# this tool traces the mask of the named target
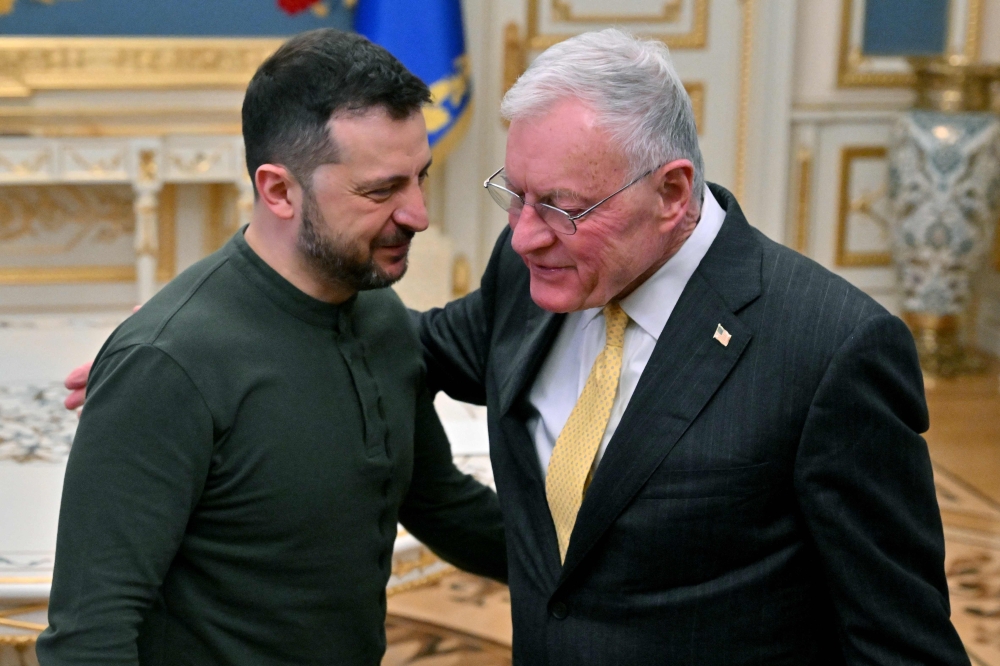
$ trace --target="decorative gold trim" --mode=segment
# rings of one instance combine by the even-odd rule
[[[209,185],[208,196],[208,214],[205,220],[203,247],[205,254],[210,254],[220,249],[235,231],[235,225],[231,222],[235,215],[235,208],[234,199],[236,192],[232,185],[227,183],[214,183]]]
[[[914,85],[917,80],[912,72],[864,72],[859,70],[865,59],[859,47],[851,47],[851,37],[854,5],[857,0],[842,0],[842,19],[838,63],[837,88],[862,87],[909,87]],[[981,0],[967,0],[966,28],[961,56],[974,61],[980,57],[984,4]],[[953,54],[949,41],[946,53]]]
[[[662,40],[670,49],[697,49],[704,48],[707,43],[709,0],[693,0],[692,21],[691,29],[685,33],[678,33],[651,35],[646,36]],[[568,34],[540,34],[539,29],[539,0],[528,0],[527,34],[526,41],[527,47],[533,50],[543,50],[572,36]],[[636,21],[632,19],[619,17],[616,21]]]
[[[690,82],[681,82],[688,94],[692,104],[693,113],[698,135],[703,135],[705,131],[705,94],[706,84],[701,81],[694,81]]]
[[[12,162],[2,155],[0,155],[0,166],[12,173],[18,176],[33,176],[42,174],[51,157],[51,153],[45,149],[35,155],[34,159],[30,158],[17,162]]]
[[[213,134],[236,135],[241,134],[240,110],[236,108],[171,108],[137,109],[126,112],[119,108],[99,108],[73,107],[53,109],[48,108],[0,106],[0,134],[54,137],[76,136],[91,137],[146,136],[163,136],[169,134]]]
[[[136,282],[136,270],[134,266],[63,266],[40,267],[0,267],[0,285],[27,285],[73,283],[118,282]],[[0,583],[5,582],[0,578]]]
[[[133,38],[73,37],[0,37],[0,96],[25,97],[42,90],[112,90],[171,89],[197,87],[244,88],[261,63],[283,42],[280,38]]]
[[[870,267],[891,265],[891,252],[854,252],[847,249],[847,225],[853,206],[850,194],[850,179],[853,162],[859,159],[886,158],[887,150],[886,146],[844,146],[841,151],[840,185],[835,264],[839,266],[848,267]]]
[[[85,171],[89,176],[105,177],[121,173],[124,171],[123,164],[125,157],[125,152],[121,151],[107,157],[90,160],[75,150],[68,148],[64,152],[72,159],[76,166]]]
[[[158,226],[158,236],[157,281],[163,283],[170,281],[176,274],[176,206],[177,186],[171,183],[163,185],[159,195]]]
[[[979,61],[981,54],[982,21],[984,8],[984,4],[982,0],[968,0],[965,40],[963,51],[963,55],[969,60],[974,62]]]
[[[683,0],[671,0],[665,3],[660,15],[575,15],[571,4],[566,0],[551,0],[551,9],[554,19],[565,22],[598,23],[632,22],[637,23],[677,23],[683,7]]]
[[[742,28],[739,101],[738,111],[736,168],[734,193],[738,201],[742,199],[745,192],[746,176],[746,169],[749,135],[749,115],[751,91],[752,64],[754,45],[755,0],[740,0],[741,4],[743,24]]]
[[[510,22],[505,26],[504,33],[502,96],[511,88],[526,68],[526,56],[525,41],[521,38],[519,25],[515,22]]]
[[[808,255],[809,236],[811,212],[811,200],[813,155],[810,149],[804,146],[799,149],[797,156],[798,180],[798,190],[795,231],[795,243],[794,248],[800,253]]]

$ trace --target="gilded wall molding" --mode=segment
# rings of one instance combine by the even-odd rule
[[[239,228],[239,221],[236,213],[237,205],[237,191],[235,187],[227,183],[217,183],[209,186],[207,212],[203,236],[203,251],[205,255],[211,254],[221,248]]]
[[[734,194],[738,200],[742,199],[745,192],[746,180],[746,171],[749,137],[749,119],[751,92],[752,63],[754,50],[754,25],[756,14],[756,0],[740,0],[742,12],[741,58],[740,67],[740,81],[737,125],[736,168]]]
[[[0,267],[0,285],[62,284],[81,283],[130,282],[136,281],[136,271],[135,266],[73,266],[61,267],[57,266],[47,267],[33,266],[35,267]]]
[[[587,14],[577,14],[574,9],[570,0],[551,0],[551,10],[553,17],[560,21],[567,22],[594,23],[613,23],[621,21],[626,21],[640,23],[676,23],[679,19],[683,9],[683,0],[670,0],[664,3],[660,14],[638,15],[623,15],[605,14],[601,15]]]
[[[158,251],[156,280],[161,283],[166,283],[176,275],[176,205],[177,188],[176,184],[169,183],[164,185],[160,192],[158,214]]]
[[[161,137],[168,134],[213,135],[239,135],[241,131],[240,108],[220,108],[160,107],[153,109],[137,109],[78,107],[45,108],[10,106],[0,106],[0,134],[46,137],[115,137],[146,136]]]
[[[814,156],[812,150],[805,146],[801,146],[797,152],[796,159],[798,178],[794,239],[794,249],[803,255],[808,255],[811,211],[812,176]]]
[[[690,29],[686,32],[651,34],[645,36],[661,40],[671,49],[700,49],[706,46],[707,40],[709,9],[709,0],[691,0],[692,4],[691,14],[692,18]],[[542,33],[539,26],[541,9],[540,0],[527,0],[527,29],[526,44],[528,49],[541,51],[572,36],[572,34],[548,34]],[[664,6],[664,16],[651,17],[623,15],[608,15],[599,17],[560,19],[569,22],[604,23],[626,22],[631,23],[677,23],[683,6],[681,1],[668,0]],[[554,15],[559,16],[567,15],[573,16],[568,0],[552,0],[551,7]],[[677,16],[673,16],[670,8],[673,4],[677,6]]]
[[[851,250],[848,246],[848,227],[850,215],[858,213],[869,216],[885,228],[889,222],[874,208],[874,204],[885,197],[885,185],[870,193],[856,198],[851,197],[851,179],[854,162],[863,159],[885,159],[887,155],[887,147],[878,145],[846,146],[841,149],[840,183],[835,260],[836,266],[849,267],[874,267],[891,265],[891,251],[865,252]]]
[[[131,194],[120,185],[89,187],[75,185],[31,186],[6,186],[0,199],[0,244],[27,239],[41,239],[46,235],[73,227],[76,231],[59,242],[14,249],[5,249],[3,255],[57,255],[69,252],[87,241],[98,244],[109,244],[134,232]]]
[[[241,88],[246,86],[256,69],[284,40],[269,38],[176,38],[0,37],[0,97],[28,97],[36,91],[51,90],[135,90],[211,87],[218,88]]]
[[[853,37],[855,16],[854,12],[856,4],[865,0],[842,0],[842,17],[838,65],[837,86],[841,88],[860,87],[912,87],[916,81],[915,75],[910,71],[903,58],[881,57],[867,57],[862,54],[860,44],[854,43]],[[951,0],[952,3],[961,1],[965,3],[964,41],[960,50],[954,49],[949,34],[947,54],[959,56],[975,62],[980,58],[982,28],[985,3],[981,0]],[[889,63],[898,61],[904,69],[900,71],[879,71],[873,66],[877,61]]]
[[[703,135],[705,131],[706,86],[705,82],[701,81],[682,81],[682,84],[687,92],[691,100],[693,113],[698,134]]]

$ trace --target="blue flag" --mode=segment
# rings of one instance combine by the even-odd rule
[[[385,48],[431,88],[432,104],[424,109],[430,144],[436,157],[442,157],[456,144],[465,130],[471,115],[471,76],[465,46],[460,0],[359,0],[355,10],[354,25],[357,32]]]

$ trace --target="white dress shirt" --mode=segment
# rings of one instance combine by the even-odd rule
[[[608,424],[595,459],[594,468],[598,465],[623,415],[660,335],[684,288],[716,237],[724,221],[725,213],[706,185],[700,221],[675,256],[619,303],[630,318],[625,333],[621,376]],[[581,394],[595,360],[605,345],[605,322],[601,307],[569,313],[530,390],[529,401],[536,413],[527,422],[528,431],[532,434],[544,477],[557,438]]]

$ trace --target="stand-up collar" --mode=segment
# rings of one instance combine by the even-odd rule
[[[309,324],[326,328],[334,328],[340,319],[342,313],[346,315],[352,310],[356,295],[341,304],[332,304],[313,298],[296,287],[276,271],[255,253],[244,238],[246,227],[242,227],[223,248],[235,267],[273,302],[288,313]]]

